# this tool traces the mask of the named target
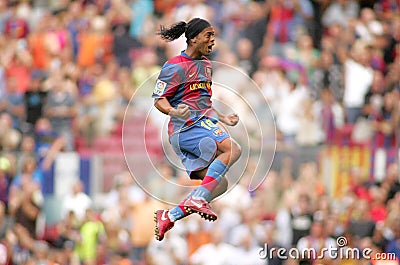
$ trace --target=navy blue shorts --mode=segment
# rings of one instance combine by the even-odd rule
[[[175,152],[180,158],[188,174],[192,179],[191,173],[208,167],[216,155],[217,149],[216,141],[221,142],[230,136],[210,119],[204,117],[187,129],[178,133],[174,134],[170,138],[170,142]]]

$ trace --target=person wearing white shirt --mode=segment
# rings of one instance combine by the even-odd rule
[[[62,206],[61,214],[62,218],[65,218],[68,214],[69,212],[73,212],[76,216],[78,220],[83,220],[85,216],[86,210],[90,208],[92,204],[92,200],[88,195],[83,192],[84,188],[82,181],[78,180],[73,186],[71,194],[67,195],[64,199]]]
[[[324,220],[314,220],[311,227],[310,235],[300,238],[297,244],[297,248],[300,254],[305,254],[305,256],[300,258],[310,258],[313,260],[317,258],[319,259],[332,258],[334,257],[335,253],[331,251],[338,248],[337,247],[336,241],[332,238],[325,235],[324,230],[325,223]],[[307,256],[310,255],[310,257]]]
[[[189,258],[190,264],[197,265],[207,265],[211,264],[216,265],[238,265],[233,257],[236,252],[237,254],[237,249],[233,246],[229,244],[222,241],[224,234],[222,230],[215,226],[211,234],[212,238],[210,243],[204,245],[197,249]]]
[[[346,60],[344,64],[344,96],[343,101],[346,112],[346,121],[349,123],[355,123],[357,119],[361,114],[361,111],[364,104],[365,97],[373,81],[373,69],[369,66],[370,54],[370,50],[366,42],[361,41],[356,41],[352,48],[351,57]]]

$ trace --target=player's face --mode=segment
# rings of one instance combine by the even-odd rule
[[[198,50],[201,54],[206,56],[211,54],[213,46],[215,45],[215,33],[214,28],[211,26],[206,28],[196,36],[197,40],[196,39],[197,48]]]

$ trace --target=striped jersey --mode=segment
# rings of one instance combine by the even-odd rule
[[[191,109],[191,115],[189,119],[183,120],[172,116],[169,121],[168,130],[169,135],[181,130],[188,128],[202,117],[205,116],[209,118],[217,119],[217,115],[212,108],[212,100],[211,102],[212,91],[211,87],[212,83],[212,63],[204,56],[200,59],[194,59],[182,51],[180,55],[173,57],[164,64],[157,80],[152,97],[155,98],[166,98],[174,109],[180,104],[185,104]]]

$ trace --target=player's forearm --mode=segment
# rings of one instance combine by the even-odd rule
[[[226,116],[221,113],[213,107],[214,108],[212,108],[217,115],[218,116],[218,120],[223,123],[225,123],[225,118]]]
[[[154,105],[159,111],[167,115],[170,115],[170,112],[174,110],[174,109],[166,98],[159,98],[155,100]]]

